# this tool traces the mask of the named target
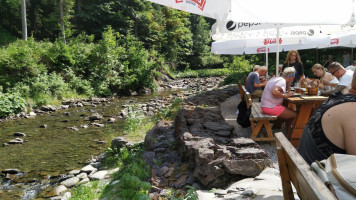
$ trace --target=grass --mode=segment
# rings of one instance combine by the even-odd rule
[[[106,157],[102,164],[108,168],[120,168],[113,176],[110,184],[102,187],[98,181],[93,182],[89,185],[82,185],[76,188],[72,192],[72,199],[76,200],[103,199],[143,200],[150,199],[148,194],[152,186],[149,182],[151,170],[150,168],[142,158],[143,153],[145,150],[144,143],[137,143],[132,147],[124,147],[118,150],[109,148],[106,151]],[[142,113],[131,110],[132,114],[126,119],[126,124],[124,129],[124,133],[127,134],[127,138],[132,141],[142,141],[148,131],[151,130],[158,120],[163,119],[173,119],[181,107],[182,99],[176,97],[173,101],[171,106],[160,111],[160,114],[150,119],[142,117]],[[189,186],[185,187],[187,191],[185,195],[179,190],[176,191],[172,189],[170,195],[167,199],[180,200],[186,199],[189,200],[197,200],[198,198],[195,188]],[[155,162],[158,166],[163,162],[159,159],[155,160]],[[111,134],[112,130],[108,128],[107,133]]]
[[[231,74],[231,70],[227,68],[220,68],[218,69],[209,69],[191,70],[187,70],[183,72],[180,72],[175,75],[176,78],[189,78],[206,77],[213,77],[226,76]]]

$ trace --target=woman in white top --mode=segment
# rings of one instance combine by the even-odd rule
[[[330,85],[338,86],[337,85],[339,82],[337,78],[327,71],[327,69],[322,66],[323,65],[316,63],[318,64],[313,65],[312,68],[313,73],[321,79],[317,82],[307,79],[307,83],[311,85],[318,86],[321,92],[321,94],[327,94],[327,93],[331,94],[333,89],[335,88]],[[325,82],[330,83],[332,83],[327,85],[324,84]]]

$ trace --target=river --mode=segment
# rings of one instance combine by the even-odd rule
[[[98,155],[108,147],[113,136],[123,136],[124,120],[116,120],[115,123],[105,123],[109,117],[116,116],[120,113],[123,105],[144,103],[148,103],[152,99],[163,99],[172,93],[172,90],[153,93],[148,95],[125,97],[112,99],[108,102],[93,106],[73,107],[48,114],[43,114],[27,119],[24,118],[2,122],[0,122],[0,140],[1,144],[6,143],[15,138],[14,133],[21,132],[26,134],[23,144],[12,144],[0,147],[0,171],[7,169],[17,169],[21,172],[16,175],[11,175],[7,177],[0,177],[0,199],[36,199],[41,190],[51,185],[61,174],[65,174],[74,169],[79,169],[86,165],[86,161],[92,156]],[[98,113],[105,117],[99,122],[106,125],[103,127],[90,126],[82,129],[81,125],[87,125],[92,123],[86,119],[94,113]],[[79,129],[78,132],[67,127],[75,127]],[[41,125],[47,125],[47,128],[41,128]]]

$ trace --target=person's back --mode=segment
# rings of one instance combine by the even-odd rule
[[[261,66],[258,70],[257,72],[252,72],[248,75],[246,83],[246,89],[250,94],[255,96],[257,97],[261,97],[262,95],[262,86],[263,88],[266,84],[266,82],[265,78],[261,80],[260,79],[261,76],[265,76],[267,72],[267,67],[263,66]]]
[[[246,85],[246,89],[251,95],[257,88],[254,87],[254,83],[260,83],[259,76],[259,74],[255,71],[251,72],[250,72],[247,78]]]

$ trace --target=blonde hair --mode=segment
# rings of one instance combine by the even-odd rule
[[[287,77],[291,77],[295,72],[296,71],[294,67],[286,67],[283,71],[283,76]]]
[[[253,71],[257,71],[261,68],[260,67],[259,65],[256,65],[253,67]]]
[[[313,69],[321,69],[324,73],[327,72],[327,69],[322,66],[321,64],[317,63],[313,65],[312,68]]]
[[[285,65],[286,63],[288,68],[290,63],[290,58],[293,52],[294,53],[296,54],[296,61],[301,63],[300,57],[298,51],[296,50],[292,50],[288,52],[285,63]]]
[[[261,66],[259,69],[259,70],[264,71],[268,71],[267,67],[265,66]]]

